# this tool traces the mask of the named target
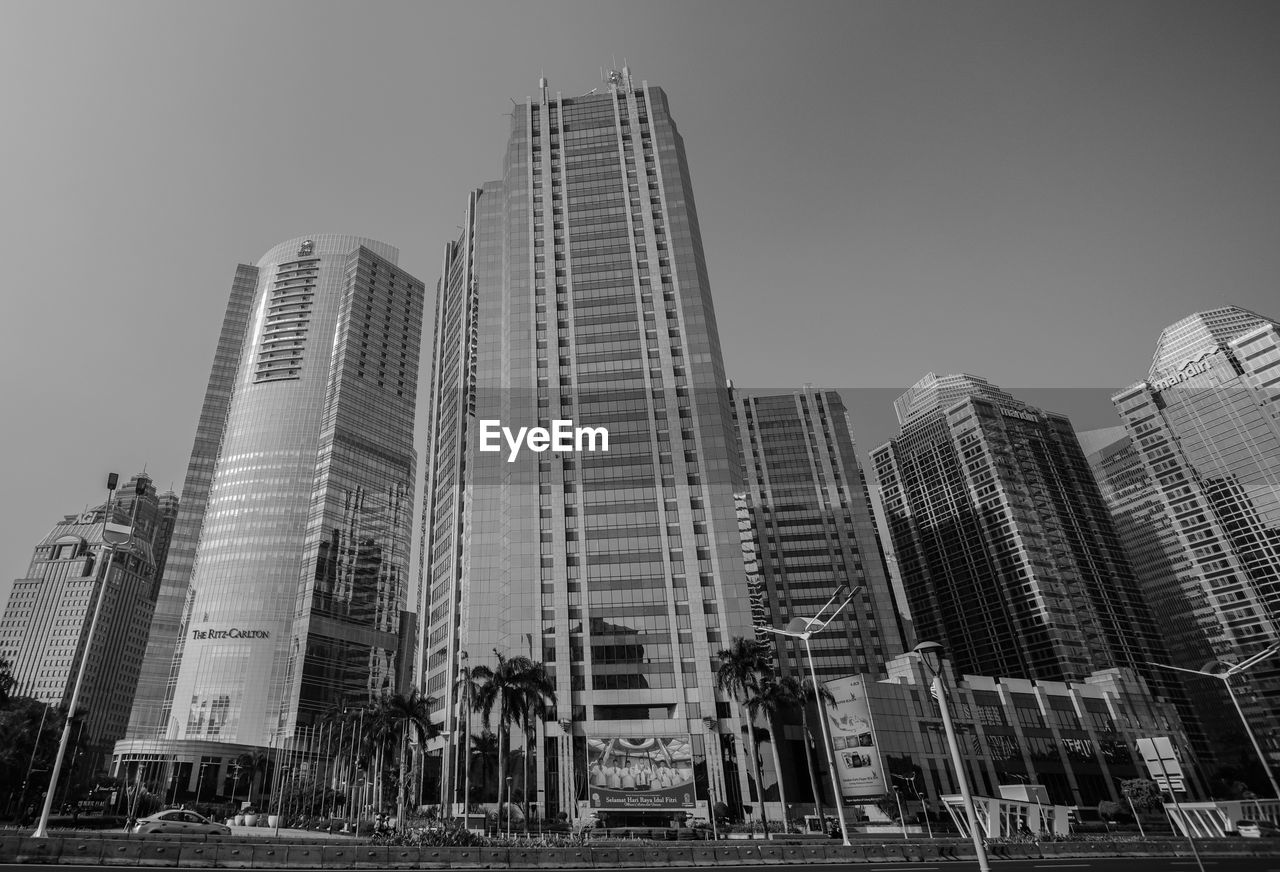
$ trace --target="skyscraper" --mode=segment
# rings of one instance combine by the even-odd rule
[[[842,585],[864,588],[836,623],[811,641],[819,681],[855,674],[886,675],[886,662],[904,652],[903,636],[863,472],[857,457],[842,398],[837,392],[806,390],[792,394],[764,396],[734,392],[735,417],[742,453],[748,506],[754,534],[767,623],[782,628],[795,616],[811,617]],[[778,639],[778,673],[801,679],[809,677],[802,647],[792,640]]]
[[[1186,639],[1186,647],[1172,647],[1180,665],[1196,670],[1204,666],[1204,655],[1233,661],[1280,641],[1277,611],[1280,607],[1280,324],[1234,306],[1195,313],[1163,330],[1147,378],[1112,397],[1137,456],[1176,542],[1178,573],[1165,579],[1180,590],[1164,603],[1179,613],[1170,617],[1170,628]],[[1274,765],[1280,764],[1280,656],[1261,663],[1239,680],[1241,700]]]
[[[19,693],[55,705],[69,701],[83,660],[86,671],[78,708],[88,712],[80,747],[102,754],[124,733],[142,662],[146,638],[178,508],[178,500],[170,491],[159,495],[146,474],[139,474],[117,491],[111,503],[64,517],[36,547],[26,577],[16,580],[0,621],[0,657],[9,660]],[[110,556],[103,542],[103,526],[106,521],[132,525],[132,537]],[[98,595],[102,600],[91,648],[86,649]]]
[[[900,435],[872,453],[918,639],[942,642],[959,671],[972,674],[1078,681],[1094,671],[1117,667],[1133,668],[1160,692],[1169,680],[1150,664],[1159,648],[1153,636],[1153,625],[1107,510],[1068,419],[1024,404],[993,384],[969,375],[928,376],[897,400]]]
[[[350,236],[318,235],[290,240],[271,249],[256,265],[238,268],[187,476],[199,493],[182,527],[184,555],[196,543],[190,569],[177,566],[166,594],[185,598],[182,620],[158,626],[150,648],[174,651],[172,678],[156,718],[154,685],[129,740],[117,744],[117,759],[128,767],[172,756],[178,758],[176,793],[212,766],[217,776],[244,749],[285,746],[313,754],[316,723],[325,712],[344,702],[358,703],[407,687],[412,623],[406,612],[411,492],[416,469],[412,437],[423,304],[423,284],[396,266],[397,251],[384,243]]]
[[[605,91],[571,98],[547,91],[514,107],[503,177],[470,195],[462,236],[446,247],[439,289],[429,405],[430,427],[420,563],[423,629],[418,671],[429,695],[439,698],[448,736],[461,748],[463,724],[455,681],[464,651],[470,666],[495,663],[494,650],[545,662],[556,688],[555,716],[537,727],[535,785],[515,784],[548,815],[575,811],[574,799],[605,802],[599,756],[613,754],[636,736],[678,755],[697,775],[696,800],[707,802],[707,772],[716,798],[732,800],[749,792],[735,741],[741,725],[713,689],[713,656],[734,637],[753,633],[733,499],[741,484],[737,447],[685,150],[662,89],[634,83],[626,70],[611,74]],[[608,451],[492,453],[480,450],[480,422],[498,420],[510,428],[549,426],[556,419],[609,429]],[[441,797],[447,803],[461,800],[465,773],[446,755]],[[688,788],[673,799],[682,808],[695,797]],[[471,781],[473,799],[488,797]]]
[[[1081,443],[1098,482],[1103,498],[1113,515],[1119,535],[1172,664],[1197,670],[1214,655],[1194,618],[1194,606],[1186,600],[1188,579],[1196,573],[1190,554],[1183,549],[1169,512],[1131,439],[1122,426],[1080,434]],[[1207,764],[1215,763],[1230,746],[1242,747],[1246,741],[1236,714],[1218,682],[1189,680],[1184,676],[1170,676],[1181,678],[1192,708],[1181,713],[1199,759]]]

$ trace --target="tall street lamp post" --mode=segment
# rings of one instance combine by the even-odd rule
[[[921,660],[932,676],[933,689],[938,701],[953,763],[981,872],[989,872],[990,868],[981,831],[949,709],[944,683],[942,678],[941,645],[935,642],[922,642],[913,651]]]
[[[79,701],[89,658],[91,654],[96,629],[110,569],[117,547],[128,542],[132,535],[132,527],[111,523],[114,492],[120,476],[114,472],[109,474],[107,482],[108,498],[104,511],[102,536],[106,558],[101,561],[101,566],[94,584],[95,604],[66,717],[39,823],[32,838],[48,838],[48,822],[58,781],[69,741],[72,723]]]
[[[828,614],[827,612],[848,588],[842,585],[812,618],[795,617],[791,620],[786,629],[779,629],[768,626],[762,628],[777,635],[800,639],[804,644],[811,680],[814,688],[818,709],[818,717],[824,740],[824,750],[827,756],[843,843],[846,847],[851,845],[837,769],[832,750],[825,705],[817,679],[809,638],[825,629],[852,600],[862,586],[851,589],[840,603]]]
[[[1233,665],[1214,660],[1207,662],[1202,670],[1195,670],[1163,664],[1154,664],[1163,668],[1218,679],[1222,681],[1235,707],[1247,734],[1266,773],[1275,796],[1280,799],[1280,785],[1256,737],[1232,688],[1231,682],[1233,678],[1266,659],[1280,652],[1280,643],[1276,643]]]

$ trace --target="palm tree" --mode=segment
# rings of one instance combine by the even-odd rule
[[[507,657],[496,650],[497,668],[475,667],[471,674],[482,682],[475,700],[485,722],[489,723],[494,707],[498,708],[499,750],[499,809],[502,803],[501,790],[505,782],[511,727],[518,724],[527,741],[532,718],[545,718],[549,710],[548,703],[555,703],[554,688],[543,664],[535,662],[524,656]],[[526,774],[524,805],[527,821],[528,811],[527,767],[530,755],[526,753],[524,757]]]
[[[556,701],[553,681],[548,674],[542,662],[532,662],[517,676],[516,685],[524,700],[518,708],[525,741],[523,781],[523,811],[526,823],[529,819],[530,789],[530,770],[536,738],[536,721],[544,721]]]
[[[740,714],[745,723],[748,734],[748,749],[749,765],[754,771],[759,798],[761,819],[766,839],[768,835],[768,823],[765,808],[763,788],[756,751],[756,743],[754,725],[746,710],[747,701],[759,690],[762,676],[772,674],[768,647],[761,642],[736,637],[732,640],[730,648],[718,652],[719,665],[716,671],[715,681],[716,689],[730,695],[738,705]]]
[[[495,649],[498,663],[496,670],[485,666],[474,667],[471,674],[482,683],[475,701],[486,727],[491,725],[491,717],[495,706],[498,711],[497,738],[498,742],[498,800],[499,818],[503,802],[503,789],[506,773],[506,757],[509,744],[510,726],[518,720],[517,708],[520,702],[510,681],[516,665]]]
[[[482,666],[474,668],[468,665],[466,651],[460,653],[459,675],[455,685],[455,692],[464,711],[464,752],[462,756],[463,774],[463,784],[462,799],[465,815],[469,809],[470,793],[471,725],[471,715],[478,707],[477,702],[486,683],[492,679],[492,672],[486,667]],[[449,802],[454,800],[450,795]]]
[[[803,697],[798,684],[794,679],[777,680],[772,674],[765,674],[754,693],[747,699],[746,706],[748,713],[753,720],[762,714],[768,726],[771,738],[770,742],[777,780],[780,802],[784,811],[787,806],[779,749],[782,732],[778,722],[779,716],[802,706]]]
[[[267,752],[260,749],[252,752],[246,752],[239,755],[235,760],[236,776],[236,785],[246,772],[250,776],[246,801],[251,806],[255,784],[261,786],[261,777],[269,770],[270,758]]]
[[[471,736],[471,756],[468,767],[468,791],[473,790],[470,786],[470,769],[474,767],[477,771],[481,801],[486,801],[489,785],[494,775],[495,765],[499,755],[498,739],[492,731],[485,729],[480,734]],[[465,801],[470,802],[471,796],[469,791]]]
[[[399,761],[399,785],[397,800],[397,820],[399,827],[404,825],[410,764],[409,744],[411,733],[420,745],[440,734],[439,726],[430,720],[430,713],[435,701],[421,694],[416,687],[407,694],[393,694],[382,697],[378,705],[378,721],[386,724],[392,736],[398,731]]]
[[[815,813],[821,823],[824,819],[821,786],[813,751],[813,746],[816,742],[810,730],[808,718],[808,704],[812,702],[818,705],[818,717],[825,716],[822,707],[818,702],[819,698],[827,702],[834,702],[834,696],[824,687],[818,685],[817,690],[809,678],[798,682],[794,677],[781,678],[781,683],[788,685],[792,694],[798,697],[801,716],[806,757],[815,805]]]

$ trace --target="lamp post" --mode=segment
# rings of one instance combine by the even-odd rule
[[[921,802],[922,806],[929,838],[933,840],[933,834],[931,824],[929,817],[929,809],[925,804],[918,791],[915,780],[917,775],[913,772],[909,775],[892,774],[892,778],[909,783],[911,787],[913,795],[917,801]]]
[[[904,840],[908,839],[905,816],[903,812],[899,790],[895,785],[891,787],[893,792],[899,815],[900,824]]]
[[[117,547],[129,541],[132,535],[132,527],[112,524],[111,519],[114,492],[120,476],[113,472],[107,476],[108,499],[104,508],[102,536],[106,559],[101,561],[101,568],[94,582],[94,608],[78,670],[50,780],[38,826],[31,837],[38,838],[48,838],[48,821],[54,799],[54,794],[64,760],[70,736],[71,724],[77,708],[92,647],[111,565]]]
[[[851,846],[842,796],[827,723],[825,705],[817,679],[809,639],[815,634],[823,631],[852,600],[861,586],[849,590],[843,601],[827,615],[827,611],[847,589],[843,584],[812,618],[797,617],[792,619],[785,630],[764,626],[765,630],[777,635],[800,639],[804,644],[811,680],[814,688],[818,709],[818,717],[824,740],[824,751],[827,757],[837,813],[840,824],[843,846]]]
[[[512,786],[513,782],[513,776],[506,776],[505,782],[506,790],[506,836],[510,839],[512,826],[511,805]]]
[[[1214,660],[1208,661],[1201,670],[1195,670],[1157,663],[1153,664],[1162,668],[1218,679],[1222,681],[1268,778],[1275,796],[1280,799],[1280,785],[1257,739],[1231,686],[1232,679],[1257,664],[1280,652],[1280,643],[1275,643],[1233,665]],[[1214,667],[1213,671],[1208,671],[1208,667]]]
[[[949,709],[944,683],[942,678],[941,645],[935,642],[922,642],[913,650],[931,674],[934,693],[937,697],[962,798],[981,872],[989,872],[990,868],[976,812],[965,771]]]
[[[1141,837],[1145,839],[1145,832],[1130,793],[1125,789],[1124,780],[1112,775],[1112,780],[1120,783],[1120,793],[1124,795],[1130,806],[1135,822],[1139,829]]]

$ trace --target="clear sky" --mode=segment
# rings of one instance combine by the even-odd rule
[[[0,508],[0,598],[26,569],[32,547],[62,515],[101,499],[105,472],[149,470],[163,486],[180,487],[233,270],[286,238],[325,231],[367,235],[400,247],[402,265],[434,286],[442,245],[457,234],[468,189],[499,174],[511,102],[534,92],[540,73],[568,97],[590,91],[613,58],[667,91],[688,151],[727,368],[740,387],[781,389],[807,383],[844,390],[864,449],[893,435],[892,396],[928,370],[976,372],[1035,402],[1075,415],[1081,429],[1113,424],[1108,392],[1142,378],[1161,327],[1196,310],[1230,302],[1277,317],[1280,258],[1280,4],[1239,2],[685,2],[493,3],[7,2],[0,37],[0,245],[5,313],[0,320],[0,438],[10,496]]]

